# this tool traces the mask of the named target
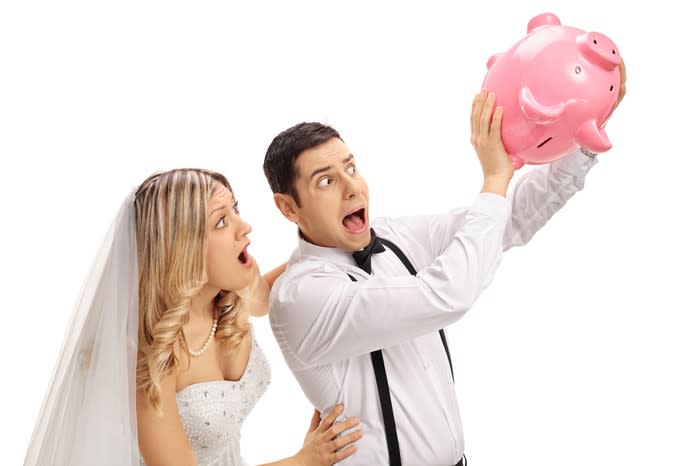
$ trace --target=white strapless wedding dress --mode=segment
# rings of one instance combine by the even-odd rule
[[[191,444],[198,466],[248,466],[240,454],[241,425],[270,384],[271,374],[269,363],[253,336],[248,363],[239,381],[222,380],[198,383],[185,387],[176,394],[180,417]]]

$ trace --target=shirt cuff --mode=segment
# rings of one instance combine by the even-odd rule
[[[578,147],[575,151],[551,163],[553,167],[570,175],[576,176],[585,175],[594,165],[598,163],[598,157],[592,157],[585,155]]]
[[[472,204],[469,209],[470,213],[476,213],[503,220],[507,220],[510,216],[511,212],[511,203],[503,196],[493,193],[480,193]]]

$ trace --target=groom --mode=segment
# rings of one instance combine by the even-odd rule
[[[484,174],[483,188],[470,205],[436,216],[376,219],[370,224],[369,189],[358,171],[356,160],[336,130],[320,123],[301,123],[280,133],[271,143],[265,156],[264,170],[280,212],[299,227],[299,243],[289,260],[286,272],[277,280],[270,294],[270,323],[287,363],[310,402],[323,413],[343,402],[347,413],[360,417],[364,434],[355,453],[343,464],[382,464],[463,465],[464,441],[452,372],[452,358],[443,328],[461,318],[491,281],[505,249],[526,243],[583,185],[586,174],[598,160],[578,149],[558,162],[532,169],[520,179],[509,202],[505,197],[514,170],[500,140],[501,109],[493,110],[495,96],[482,93],[475,98],[472,114],[472,140]]]

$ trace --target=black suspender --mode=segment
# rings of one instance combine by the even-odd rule
[[[386,246],[389,247],[402,262],[406,268],[411,274],[415,276],[417,272],[403,252],[392,242],[386,239],[382,238],[378,238],[379,241]],[[444,331],[444,328],[439,330],[440,337],[448,359],[453,380],[454,382],[454,376],[452,363],[449,349]]]
[[[371,359],[374,371],[382,412],[389,455],[389,462],[390,466],[401,466],[400,452],[396,427],[392,404],[384,362],[382,349],[371,352]],[[348,274],[352,281],[357,281],[354,277]]]
[[[382,412],[388,449],[390,466],[401,466],[401,461],[398,437],[384,361],[381,349],[372,352],[371,356]],[[403,252],[392,242],[383,238],[377,238],[381,243],[390,248],[401,261],[409,272],[414,276],[418,273]],[[439,334],[448,359],[453,380],[454,382],[454,376],[451,358],[445,335],[444,330],[440,329]],[[356,283],[357,280],[352,275],[348,274],[349,278]]]

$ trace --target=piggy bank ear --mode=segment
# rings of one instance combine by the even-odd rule
[[[584,122],[576,131],[574,139],[577,144],[593,152],[600,153],[609,150],[612,146],[604,129],[599,127],[598,126],[595,120],[591,119]]]
[[[561,103],[557,105],[552,105],[548,106],[539,102],[533,94],[529,87],[526,86],[521,89],[519,96],[519,106],[526,119],[538,124],[546,124],[554,122],[561,117],[566,107],[566,103]]]
[[[493,64],[502,56],[502,53],[497,53],[499,54],[495,54],[490,57],[487,62],[487,69],[490,69]]]
[[[540,27],[550,25],[557,26],[562,25],[558,17],[552,13],[543,13],[531,19],[528,24],[527,29],[528,34],[534,30]]]

